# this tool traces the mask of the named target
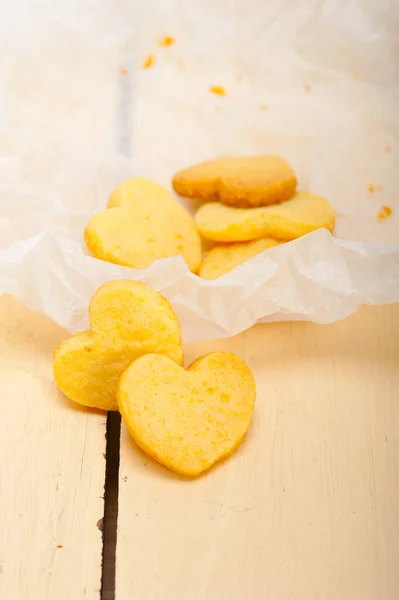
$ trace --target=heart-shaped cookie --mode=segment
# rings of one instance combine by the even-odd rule
[[[268,249],[280,244],[280,242],[272,238],[267,237],[248,242],[234,243],[217,246],[208,251],[201,265],[199,272],[199,276],[208,280],[214,280],[231,271],[240,264],[241,264],[260,253]]]
[[[89,308],[91,330],[76,334],[62,343],[54,352],[54,374],[57,385],[68,398],[80,404],[105,410],[118,410],[116,395],[117,387],[121,374],[133,360],[147,353],[163,353],[179,364],[183,362],[181,329],[177,317],[168,301],[143,283],[132,281],[122,280],[107,283],[100,287],[94,295]]]
[[[198,359],[186,370],[164,356],[149,354],[133,362],[121,377],[118,389],[118,402],[122,417],[137,445],[163,465],[183,475],[196,476],[209,468],[217,461],[229,455],[238,447],[249,427],[256,397],[255,383],[251,372],[245,363],[235,355],[223,352],[214,352]]]
[[[218,201],[229,206],[248,207],[255,207],[278,203],[288,200],[294,194],[296,187],[296,178],[292,169],[283,158],[273,156],[251,156],[247,157],[237,157],[221,158],[202,163],[178,172],[173,178],[172,183],[176,192],[182,196],[207,200]]]
[[[215,241],[226,242],[235,242],[252,240],[267,236],[280,240],[287,241],[300,237],[320,228],[326,228],[332,231],[334,223],[334,210],[328,201],[319,196],[305,192],[297,192],[293,198],[281,204],[266,207],[245,209],[228,207],[218,203],[208,203],[200,207],[195,216],[195,220],[199,231],[205,238]]]
[[[193,219],[182,205],[178,203],[171,193],[156,182],[143,178],[132,178],[121,183],[112,194],[108,203],[108,208],[92,217],[85,230],[85,240],[88,248],[93,255],[102,260],[122,265],[138,268],[145,268],[158,259],[181,255],[194,273],[198,270],[201,260],[201,242]]]

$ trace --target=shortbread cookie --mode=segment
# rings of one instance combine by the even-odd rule
[[[332,232],[334,221],[334,210],[328,201],[319,196],[305,192],[297,192],[292,199],[279,205],[259,208],[244,209],[228,207],[218,203],[208,203],[200,207],[195,216],[196,225],[200,233],[206,238],[214,241],[225,242],[235,242],[252,240],[267,236],[287,241],[300,237],[320,228],[326,228]]]
[[[138,268],[145,268],[158,259],[181,255],[194,273],[198,270],[201,260],[201,242],[193,219],[188,213],[164,187],[150,180],[142,178],[133,178],[125,181],[118,186],[109,199],[108,208],[92,217],[85,230],[85,238],[87,246],[92,254],[99,259],[122,265]]]
[[[227,244],[213,248],[207,253],[201,265],[199,272],[199,276],[208,280],[214,280],[231,271],[240,264],[246,261],[260,253],[281,243],[272,238],[260,238],[262,239],[247,242]]]
[[[135,361],[122,375],[118,390],[118,399],[121,415],[137,445],[163,465],[183,475],[196,476],[209,468],[217,461],[229,455],[238,447],[249,427],[256,397],[255,383],[251,371],[239,357],[226,352],[214,352],[198,359],[186,370],[164,356],[150,354]]]
[[[57,385],[68,398],[80,404],[105,410],[118,410],[116,392],[119,379],[125,368],[135,359],[147,353],[163,353],[181,365],[183,361],[181,329],[175,313],[167,300],[143,283],[132,281],[122,280],[107,283],[100,287],[94,295],[89,308],[91,330],[76,334],[62,343],[54,352],[54,372]]]
[[[188,197],[201,199],[207,201],[217,201],[226,205],[240,207],[258,207],[283,202],[292,197],[295,191],[297,182],[293,170],[282,158],[274,156],[251,156],[247,157],[238,157],[222,158],[202,163],[179,172],[173,178],[173,187],[178,194]]]

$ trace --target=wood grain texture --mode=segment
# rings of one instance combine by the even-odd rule
[[[10,297],[1,297],[0,302],[0,570],[0,598],[14,600],[98,600],[100,596],[102,537],[96,522],[103,516],[104,506],[103,502],[105,467],[105,414],[90,412],[69,403],[56,389],[52,373],[52,350],[67,334],[46,318],[34,315]]]
[[[185,348],[188,362],[209,350],[222,349],[236,352],[247,361],[255,373],[259,397],[252,427],[244,443],[234,456],[198,480],[185,480],[167,471],[137,449],[122,426],[116,585],[116,600],[131,598],[139,600],[294,600],[396,600],[399,583],[399,305],[375,308],[361,308],[356,315],[328,327],[302,323],[283,323],[259,326],[229,341],[206,343]]]

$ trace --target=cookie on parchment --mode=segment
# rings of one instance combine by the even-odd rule
[[[284,202],[293,196],[297,182],[294,172],[285,160],[276,156],[249,156],[247,157],[239,157],[221,158],[202,163],[180,171],[173,178],[172,182],[174,190],[182,196],[199,199],[206,201],[216,201],[229,206],[242,207],[255,207]]]
[[[267,237],[248,242],[242,242],[227,244],[215,247],[208,251],[202,263],[198,275],[206,280],[214,280],[231,271],[240,264],[241,264],[260,253],[268,249],[280,244],[280,242],[272,238]]]
[[[247,209],[228,207],[218,203],[208,203],[200,207],[195,216],[196,225],[202,236],[210,240],[221,242],[230,242],[247,241],[269,236],[278,240],[287,241],[300,237],[320,228],[326,228],[332,232],[334,224],[334,211],[330,203],[322,197],[305,192],[297,192],[292,199],[278,205]]]
[[[85,239],[87,247],[96,258],[118,264],[138,268],[145,268],[158,259],[176,256],[180,254],[193,272],[198,270],[201,260],[201,242],[193,219],[183,206],[178,203],[171,193],[158,183],[144,178],[133,178],[123,181],[110,196],[107,209],[98,213],[91,218],[85,230]]]

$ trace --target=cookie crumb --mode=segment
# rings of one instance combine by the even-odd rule
[[[209,89],[210,92],[220,96],[224,96],[226,95],[226,91],[224,87],[220,86],[211,86]]]
[[[377,185],[372,184],[368,184],[367,188],[370,193],[374,193],[376,191],[383,191],[383,186],[379,184]]]
[[[259,106],[259,109],[262,111],[266,111],[270,108],[267,105],[263,104]]]
[[[63,547],[63,545],[57,545],[57,549],[62,549]]]
[[[151,54],[149,55],[148,55],[143,64],[143,67],[147,69],[150,68],[154,65],[155,61],[155,56]]]
[[[379,221],[380,221],[384,220],[392,215],[392,211],[391,207],[387,206],[383,206],[377,217]]]
[[[127,76],[128,72],[125,68],[121,68],[120,71],[120,75],[123,77]]]
[[[392,151],[392,147],[389,145],[388,144],[385,148],[385,152],[387,153],[391,153]]]
[[[175,43],[175,39],[171,36],[165,36],[160,42],[160,46],[165,47],[173,45]]]
[[[307,83],[307,84],[304,85],[304,90],[306,93],[310,93],[312,90],[312,89],[311,85]]]

